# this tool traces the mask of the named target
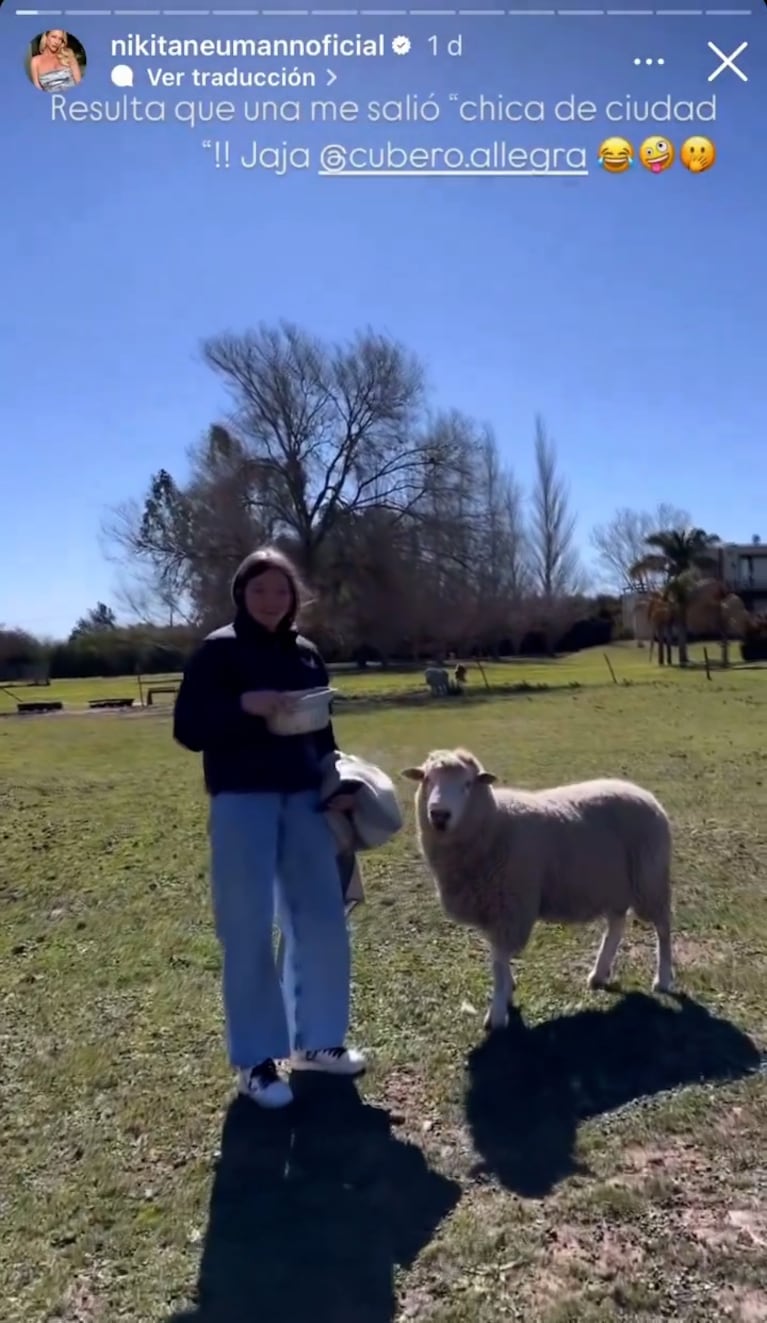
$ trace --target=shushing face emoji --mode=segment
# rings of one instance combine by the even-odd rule
[[[692,172],[699,173],[707,170],[716,162],[716,150],[712,141],[702,136],[694,136],[687,139],[681,147],[680,156],[683,165]]]
[[[604,141],[600,146],[598,158],[600,166],[609,173],[622,173],[630,169],[634,162],[634,149],[630,142],[624,138],[618,137],[613,137]]]
[[[673,146],[667,139],[660,137],[653,137],[645,140],[641,145],[639,153],[640,159],[645,168],[654,173],[660,173],[670,168],[675,158],[675,150]]]

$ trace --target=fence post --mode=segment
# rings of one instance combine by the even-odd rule
[[[609,657],[606,652],[603,655],[611,676],[614,684],[618,683],[614,670]]]
[[[478,668],[482,677],[486,690],[490,691],[490,686],[480,658],[478,656],[475,660]]]
[[[707,680],[711,681],[712,677],[711,674],[710,663],[707,649],[704,645],[703,651]]]

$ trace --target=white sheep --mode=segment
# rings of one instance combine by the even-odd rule
[[[608,985],[629,909],[657,930],[656,991],[671,991],[673,980],[671,944],[671,831],[667,814],[653,795],[629,781],[600,779],[533,792],[509,788],[492,789],[497,780],[468,750],[433,750],[421,766],[406,768],[401,775],[419,783],[415,796],[417,831],[420,849],[433,875],[444,910],[455,921],[481,931],[492,947],[493,994],[485,1028],[506,1026],[515,984],[509,962],[524,950],[536,921],[570,924],[606,919],[607,925],[587,986],[592,989]]]

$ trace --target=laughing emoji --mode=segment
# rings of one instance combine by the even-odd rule
[[[672,144],[666,139],[659,137],[645,139],[640,148],[639,155],[642,165],[653,173],[660,173],[670,168],[675,159],[675,150]]]
[[[634,163],[634,148],[628,140],[620,137],[613,137],[604,141],[601,145],[598,158],[600,166],[609,173],[622,173],[628,170]]]

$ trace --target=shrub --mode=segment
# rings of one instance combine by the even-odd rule
[[[741,647],[741,655],[743,660],[749,662],[767,660],[767,614],[756,614],[751,616],[747,622]]]

